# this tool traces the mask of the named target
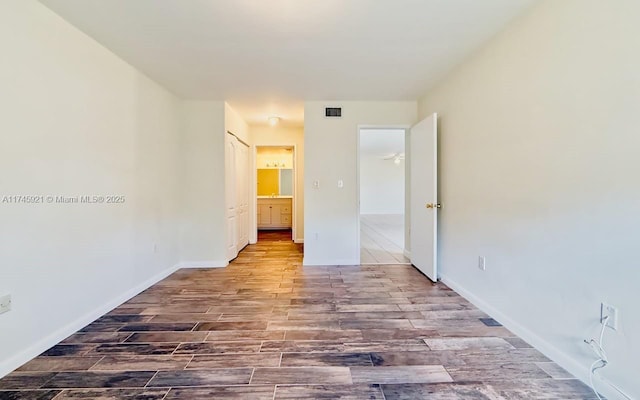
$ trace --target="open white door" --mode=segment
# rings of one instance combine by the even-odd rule
[[[411,130],[409,143],[410,147],[410,164],[411,184],[410,209],[411,263],[434,282],[438,281],[437,260],[437,213],[439,206],[437,199],[437,114],[434,114],[417,123]]]

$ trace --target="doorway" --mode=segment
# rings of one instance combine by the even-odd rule
[[[359,130],[359,184],[360,256],[361,264],[410,264],[410,260],[405,254],[405,210],[406,206],[405,197],[406,174],[405,153],[406,130],[397,128],[393,129],[363,128]]]
[[[295,229],[295,146],[256,146],[255,164],[256,168],[256,213],[257,241],[264,239],[272,240],[276,238],[281,241],[293,241]]]

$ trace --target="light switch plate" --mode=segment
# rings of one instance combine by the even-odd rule
[[[605,318],[608,317],[606,321],[606,326],[613,329],[613,330],[617,330],[618,326],[619,313],[618,308],[612,305],[603,302],[601,305],[601,313],[600,322],[605,324]]]
[[[7,295],[0,296],[0,314],[6,313],[7,312],[11,310],[11,295],[9,294],[5,294]]]
[[[486,270],[486,260],[485,256],[479,256],[478,261],[478,268],[484,271]]]

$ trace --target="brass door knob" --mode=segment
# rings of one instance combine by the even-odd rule
[[[437,208],[441,208],[441,204],[427,203],[426,206],[427,209]]]

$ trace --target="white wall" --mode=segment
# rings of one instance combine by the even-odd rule
[[[293,169],[294,165],[294,158],[293,153],[290,148],[266,147],[265,146],[257,148],[256,161],[256,169]]]
[[[372,155],[362,155],[360,159],[360,214],[404,214],[405,203],[405,172],[404,174],[405,163],[402,159],[400,164],[395,164],[393,160],[384,160],[380,156]]]
[[[638,184],[640,137],[640,39],[640,2],[629,0],[606,1],[590,0],[544,1],[514,23],[419,102],[420,116],[436,111],[440,114],[440,200],[442,204],[440,254],[443,280],[494,314],[496,318],[530,341],[583,380],[588,378],[587,368],[595,358],[582,340],[597,335],[600,301],[606,301],[620,308],[620,330],[606,330],[605,345],[611,363],[600,374],[639,399],[638,362],[640,355],[639,269],[636,256],[640,235],[640,188]],[[488,257],[485,273],[476,267],[479,254]],[[614,399],[614,392],[600,382],[598,386]]]
[[[304,265],[317,265],[355,264],[359,262],[358,221],[357,155],[358,151],[358,136],[360,127],[407,127],[416,122],[417,107],[416,102],[365,102],[353,101],[345,102],[313,101],[305,103],[305,128],[304,132],[305,148],[305,245]],[[341,106],[343,118],[324,118],[325,106]],[[343,180],[344,188],[337,188],[337,180]],[[320,186],[317,190],[312,185],[318,179]]]
[[[185,158],[182,218],[180,241],[182,266],[211,267],[226,266],[226,235],[225,198],[224,194],[225,180],[224,171],[225,103],[220,101],[185,101],[183,107],[184,122],[182,135],[183,139],[183,151]]]
[[[230,132],[244,142],[250,145],[250,138],[249,127],[239,114],[229,105],[225,102],[224,106],[225,128],[225,132]]]
[[[4,374],[172,271],[179,260],[178,250],[179,198],[182,161],[176,149],[180,147],[180,115],[179,100],[37,2],[29,0],[0,1],[0,45],[2,49],[0,105],[0,195],[87,196],[123,195],[124,204],[0,204],[0,293],[12,293],[14,310],[0,316],[0,377]]]
[[[303,128],[272,126],[252,125],[250,128],[250,135],[251,141],[254,146],[273,146],[282,145],[295,146],[296,153],[295,157],[296,189],[294,197],[295,205],[295,216],[296,228],[294,240],[297,244],[304,242],[304,206],[305,202],[304,197],[305,156],[304,145],[304,132]],[[256,184],[254,175],[251,183],[252,197],[256,196]],[[252,202],[252,214],[255,227],[256,206],[255,202]],[[250,238],[253,243],[257,240],[256,236],[256,232],[251,232]],[[252,169],[255,169],[255,164]]]
[[[226,132],[231,132],[245,142],[250,142],[248,127],[242,118],[227,104],[221,101],[184,101],[183,110],[184,117],[183,138],[183,152],[185,156],[185,166],[183,198],[183,222],[181,226],[181,267],[222,267],[228,264],[226,249],[227,241],[225,191],[225,153],[224,146]]]

